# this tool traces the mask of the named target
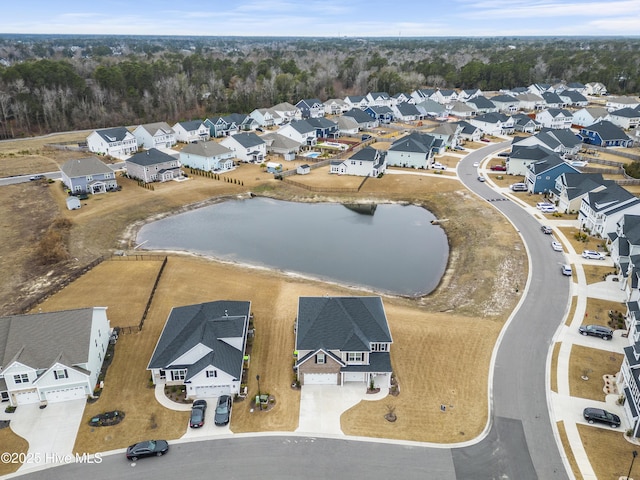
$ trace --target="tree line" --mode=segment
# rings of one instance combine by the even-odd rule
[[[343,98],[347,95],[363,95],[371,91],[384,91],[392,94],[428,87],[491,91],[539,83],[600,81],[613,94],[630,94],[637,92],[640,79],[640,39],[557,38],[433,39],[317,38],[103,37],[0,36],[0,137],[10,138],[50,132],[137,124],[165,120],[169,122],[237,112],[249,113],[256,108],[268,107],[284,101],[294,103],[303,98]]]

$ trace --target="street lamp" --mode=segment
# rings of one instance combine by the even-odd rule
[[[634,461],[638,454],[638,453],[635,449],[632,453],[632,460],[627,477],[626,476],[627,480],[629,480],[633,465]]]
[[[258,384],[258,396],[259,398],[261,394],[260,389],[260,375],[256,375],[256,379]]]

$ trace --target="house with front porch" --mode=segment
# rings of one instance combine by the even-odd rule
[[[431,96],[430,98],[435,101],[442,104],[449,104],[454,102],[458,100],[458,95],[456,91],[451,89],[437,89]]]
[[[316,118],[323,117],[325,113],[324,105],[319,99],[315,98],[309,99],[303,99],[298,102],[295,106],[300,110],[302,119]]]
[[[277,133],[293,140],[304,147],[311,147],[317,145],[317,138],[316,127],[312,125],[306,120],[298,120],[282,126],[278,129]]]
[[[605,182],[605,188],[597,191],[589,192],[582,200],[578,215],[578,219],[580,227],[588,231],[593,235],[605,238],[609,232],[614,231],[616,223],[621,219],[623,215],[640,215],[640,199],[613,181]]]
[[[601,190],[606,188],[606,183],[601,174],[597,173],[563,173],[556,178],[555,185],[551,192],[551,198],[557,205],[558,211],[565,213],[571,213],[579,211],[584,196],[589,192]]]
[[[251,317],[251,303],[247,301],[218,300],[209,302],[172,308],[157,342],[147,368],[151,373],[151,378],[154,385],[173,385],[185,388],[187,398],[202,398],[241,393],[244,369],[249,360],[246,356],[247,339]]]
[[[209,128],[210,138],[218,138],[233,135],[239,132],[246,132],[255,130],[258,126],[258,122],[250,115],[235,113],[229,115],[207,118],[204,122],[205,126]]]
[[[138,151],[138,144],[135,136],[125,127],[116,127],[106,129],[96,130],[87,137],[87,148],[92,152],[101,155],[109,155],[121,159]]]
[[[369,92],[365,97],[367,101],[368,106],[384,106],[391,107],[391,99],[390,95],[386,92]]]
[[[628,136],[621,128],[606,120],[603,120],[592,125],[580,128],[579,136],[585,144],[595,145],[603,147],[633,147],[633,139]]]
[[[62,183],[69,189],[72,194],[97,194],[117,190],[118,186],[115,171],[96,157],[90,157],[81,159],[73,159],[66,162],[60,167]]]
[[[467,122],[463,120],[455,123],[462,128],[459,130],[457,144],[459,144],[463,141],[467,141],[476,142],[480,141],[483,135],[483,131],[478,127]]]
[[[140,125],[133,131],[133,134],[139,147],[147,149],[152,148],[171,148],[177,143],[175,133],[171,127],[165,122],[158,122],[156,123],[152,123]]]
[[[256,122],[259,127],[269,127],[281,125],[283,123],[283,119],[275,110],[271,109],[264,108],[260,108],[252,111],[250,115]]]
[[[390,105],[388,105],[392,107],[402,103],[410,103],[415,105],[415,100],[411,95],[411,94],[403,92],[399,92],[391,96]]]
[[[573,116],[571,112],[565,109],[550,108],[536,113],[535,119],[542,127],[554,129],[567,129],[571,127],[573,123]]]
[[[355,109],[363,110],[369,106],[367,100],[365,96],[352,95],[345,97],[344,101],[350,106],[349,111]]]
[[[597,96],[605,95],[608,93],[605,85],[600,82],[589,82],[585,84],[585,88],[584,95]]]
[[[225,172],[233,169],[235,156],[234,152],[219,143],[212,141],[187,144],[179,153],[179,160],[181,165],[210,172]]]
[[[458,98],[457,99],[458,101],[467,102],[471,99],[473,99],[479,97],[483,95],[483,92],[479,89],[475,88],[477,89],[465,89],[461,90],[458,94]]]
[[[175,157],[157,149],[153,148],[134,155],[125,161],[125,166],[128,177],[137,179],[145,183],[158,182],[165,182],[182,177],[181,165],[179,160]]]
[[[421,169],[427,169],[432,163],[436,141],[434,136],[417,132],[412,133],[394,141],[388,150],[386,157],[386,162],[388,166],[392,166]]]
[[[532,134],[540,129],[540,124],[534,120],[528,115],[523,113],[519,113],[512,116],[514,123],[514,131],[519,132]]]
[[[440,140],[444,149],[449,148],[455,148],[459,143],[459,137],[464,127],[458,123],[447,122],[439,125],[430,131],[429,134],[435,138]],[[438,154],[442,152],[434,152]]]
[[[38,403],[43,404],[93,397],[95,389],[99,386],[99,376],[108,348],[111,330],[105,307],[91,307],[79,309],[0,317],[0,398],[13,406]]]
[[[343,385],[354,382],[362,384],[365,388],[372,385],[376,388],[390,388],[392,373],[390,351],[393,342],[381,297],[376,296],[364,297],[325,297],[300,297],[295,326],[295,375],[301,385]]]
[[[203,121],[197,120],[188,121],[178,122],[172,127],[175,133],[177,142],[188,143],[202,141],[207,141],[211,137],[210,128],[205,125]]]
[[[282,120],[281,124],[288,123],[294,120],[298,120],[302,119],[302,113],[300,109],[294,105],[288,102],[282,102],[272,107],[271,110],[275,112]]]
[[[556,153],[553,153],[542,160],[529,164],[525,176],[525,183],[530,193],[537,194],[548,194],[552,192],[556,185],[556,181],[559,176],[563,174],[576,173],[581,173],[577,169],[566,162]]]
[[[253,132],[242,132],[225,138],[219,143],[223,146],[234,152],[235,156],[243,162],[250,163],[256,163],[260,164],[264,161],[266,154],[266,142]]]
[[[335,160],[330,162],[330,173],[342,175],[350,175],[368,177],[377,177],[386,171],[386,157],[385,153],[370,147],[366,147],[354,153],[350,158],[343,160]]]
[[[513,118],[503,113],[488,113],[483,115],[479,115],[472,118],[468,119],[469,123],[477,127],[488,135],[502,135],[514,133],[514,122]]]

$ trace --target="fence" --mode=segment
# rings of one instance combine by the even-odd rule
[[[640,161],[640,155],[635,154],[623,151],[618,149],[614,150],[610,149],[611,148],[602,147],[594,145],[588,145],[586,148],[587,152],[591,150],[607,153],[613,154],[636,161]]]
[[[81,146],[76,143],[72,144],[74,145],[68,144],[46,144],[43,146],[50,148],[59,150],[72,151],[88,152],[90,149],[86,146]]]
[[[313,192],[324,193],[355,193],[359,192],[362,187],[369,177],[364,177],[361,183],[356,187],[324,187],[314,186],[295,181],[288,178],[284,179],[288,183]]]

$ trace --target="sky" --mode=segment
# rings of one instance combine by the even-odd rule
[[[197,2],[186,2],[159,0],[109,0],[98,2],[87,0],[4,0],[0,13],[0,33],[45,34],[180,35],[217,36],[427,37],[442,36],[481,37],[512,36],[640,36],[640,0],[399,0],[395,1],[365,0],[212,0]]]

